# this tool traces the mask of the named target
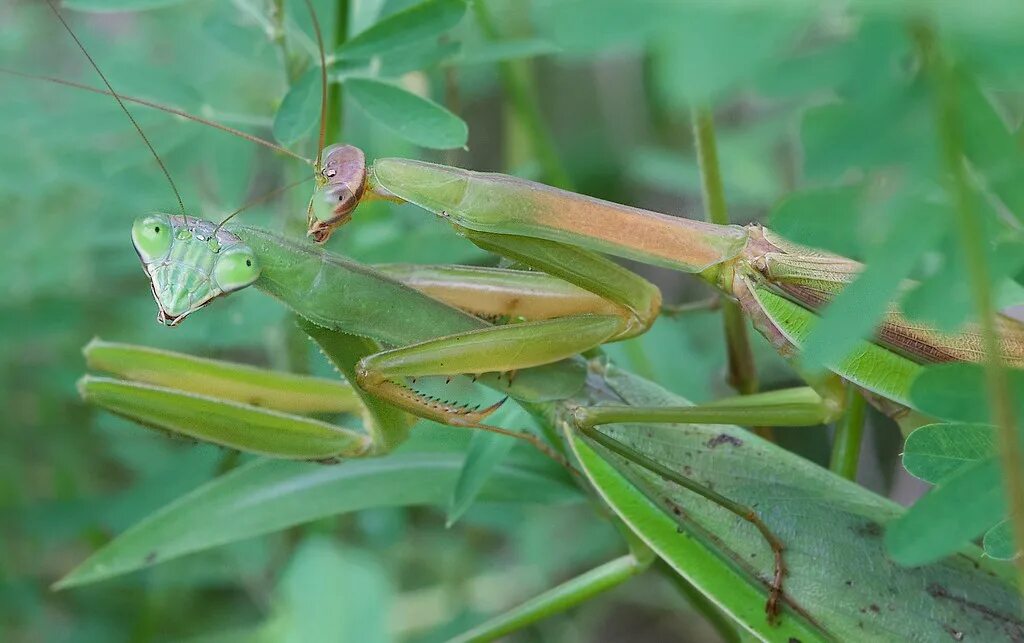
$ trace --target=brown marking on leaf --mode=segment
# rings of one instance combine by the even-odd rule
[[[723,444],[729,444],[738,447],[743,444],[742,440],[728,434],[722,433],[708,440],[706,446],[713,449]]]

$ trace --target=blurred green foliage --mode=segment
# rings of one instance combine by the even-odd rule
[[[1018,129],[1024,110],[1024,9],[1011,0],[730,1],[492,0],[486,4],[499,38],[482,28],[477,6],[439,0],[319,1],[315,3],[327,36],[331,79],[341,82],[341,138],[375,156],[410,156],[553,181],[560,165],[578,191],[661,211],[699,216],[699,178],[688,125],[691,106],[715,107],[727,197],[735,221],[767,219],[788,237],[871,262],[867,274],[827,311],[809,357],[823,361],[869,331],[894,297],[916,318],[952,329],[971,316],[971,300],[939,160],[933,96],[912,36],[915,25],[935,29],[957,68],[968,161],[1004,304],[1019,303],[1019,289],[1004,279],[1021,273],[1022,164]],[[0,249],[7,263],[0,289],[0,406],[0,638],[7,640],[312,640],[314,630],[326,640],[438,640],[616,553],[616,533],[584,507],[504,507],[483,502],[448,509],[460,522],[446,530],[444,509],[372,509],[205,552],[102,584],[53,594],[49,586],[112,536],[236,463],[236,455],[168,440],[81,405],[74,384],[84,368],[78,350],[94,336],[315,373],[330,374],[279,306],[255,292],[239,292],[171,331],[152,322],[155,309],[128,238],[128,225],[140,212],[175,209],[167,184],[111,98],[0,75],[0,231]],[[268,0],[68,0],[65,14],[118,91],[155,100],[266,136],[312,157],[319,96],[310,21],[300,3]],[[214,219],[310,171],[302,164],[213,130],[143,108],[131,108],[168,165],[191,212]],[[527,631],[522,640],[613,640],[626,631],[637,640],[713,639],[716,635],[659,576],[649,574],[573,613]],[[618,362],[698,402],[726,393],[719,318],[701,313],[663,319],[645,336],[607,348]],[[362,261],[490,263],[492,259],[413,207],[365,206],[329,246]],[[4,68],[100,84],[45,4],[17,0],[0,7],[0,59]],[[873,445],[862,461],[862,482],[886,492],[899,449],[892,424],[875,416]],[[244,220],[301,235],[307,195],[302,187],[243,213]],[[662,287],[669,301],[697,301],[709,293],[687,277],[637,266]],[[826,431],[781,433],[782,443],[818,462],[828,459]],[[756,352],[766,388],[796,380],[759,338]],[[1006,550],[1005,522],[985,538]],[[938,526],[951,505],[941,505],[928,524]],[[542,115],[539,128],[529,126],[531,105]],[[333,27],[347,24],[348,44]]]

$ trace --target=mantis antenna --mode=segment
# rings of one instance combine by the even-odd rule
[[[320,124],[315,169],[318,174],[321,170],[322,154],[325,145],[326,134],[327,92],[327,75],[324,45],[317,15],[310,0],[303,0],[310,14],[317,43],[320,60],[321,102]],[[345,10],[339,6],[338,11]]]
[[[303,0],[310,15],[317,44],[320,62],[321,97],[320,116],[320,123],[316,158],[314,165],[315,175],[321,172],[323,150],[325,146],[326,132],[327,94],[327,76],[324,44],[317,14],[310,0]],[[233,217],[251,206],[269,199],[278,194],[283,192],[304,182],[309,179],[304,179],[264,194],[231,213],[218,223],[214,230],[214,234]]]
[[[97,94],[114,97],[118,97],[125,102],[138,104],[167,113],[226,132],[253,143],[257,144],[313,166],[313,161],[286,148],[264,139],[243,131],[164,104],[121,93],[116,94],[106,90],[60,78],[36,74],[0,67],[0,74],[4,74],[25,79],[43,81],[61,85]]]
[[[51,0],[46,0],[49,7],[64,27],[99,76],[137,131],[161,169],[167,180],[177,200],[181,213],[185,217],[186,227],[188,224],[188,217],[182,199],[169,171],[151,143],[141,127],[131,114],[124,103],[114,90],[112,86],[97,64]]]
[[[308,176],[289,184],[269,191],[259,196],[254,198],[228,215],[218,223],[211,234],[211,236],[216,234],[221,228],[225,224],[238,214],[257,204],[262,203],[271,199],[278,195],[283,193],[308,181],[313,177]]]

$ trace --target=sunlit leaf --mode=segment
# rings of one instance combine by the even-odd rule
[[[1012,525],[1009,520],[1004,520],[987,531],[984,536],[983,543],[986,555],[999,560],[1010,560],[1016,556],[1017,551],[1012,530]]]
[[[437,103],[416,95],[396,85],[366,78],[353,78],[345,81],[344,85],[349,96],[360,105],[368,116],[407,140],[427,148],[444,149],[458,148],[465,145],[468,137],[468,127],[464,121]]]
[[[982,424],[931,424],[916,429],[906,440],[902,459],[904,467],[913,475],[928,482],[937,483],[970,463],[991,457],[994,452],[994,427]]]

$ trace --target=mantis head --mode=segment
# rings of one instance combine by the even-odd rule
[[[253,250],[232,233],[217,227],[214,223],[196,218],[157,213],[137,218],[132,227],[132,240],[147,275],[159,309],[157,321],[168,326],[177,325],[188,315],[219,297],[249,286],[260,277],[261,268]]]

